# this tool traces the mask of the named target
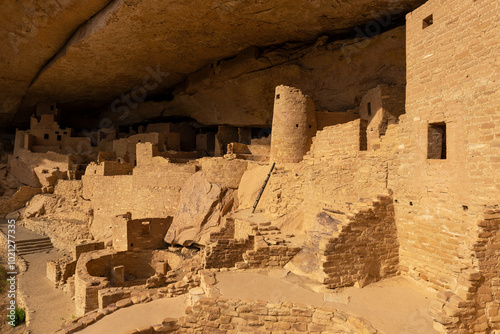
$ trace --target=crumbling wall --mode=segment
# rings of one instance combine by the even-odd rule
[[[75,302],[76,314],[80,316],[88,312],[98,308],[98,291],[104,288],[110,287],[110,282],[114,282],[113,272],[113,268],[117,266],[124,266],[124,272],[125,280],[144,280],[154,274],[155,272],[151,265],[153,251],[150,250],[142,251],[118,252],[108,249],[83,253],[80,257],[76,265],[75,278]]]
[[[281,332],[342,333],[354,334],[361,333],[379,333],[367,321],[336,310],[331,308],[318,308],[301,304],[295,304],[287,302],[279,303],[269,303],[262,301],[241,301],[236,299],[218,298],[200,298],[199,302],[186,310],[187,316],[179,319],[177,325],[173,318],[164,331],[158,331],[154,333],[188,333],[194,331],[206,332],[211,330],[215,330],[221,333],[266,332],[277,333]]]
[[[338,224],[335,231],[332,231],[332,237],[323,239],[320,243],[319,247],[321,255],[322,269],[326,275],[323,283],[329,288],[336,288],[355,285],[362,287],[370,283],[398,274],[399,259],[398,252],[399,246],[393,208],[392,197],[380,197],[370,208],[349,216],[347,222]]]
[[[87,174],[82,177],[84,188],[84,198],[91,200],[94,211],[94,219],[90,228],[93,235],[104,240],[112,239],[112,232],[109,223],[113,218],[129,211],[135,219],[139,219],[151,217],[163,217],[172,216],[177,208],[180,197],[181,188],[188,178],[197,171],[197,167],[193,164],[178,164],[170,163],[167,159],[154,155],[154,146],[150,143],[140,143],[137,150],[138,158],[138,165],[134,169],[132,175],[107,176]]]

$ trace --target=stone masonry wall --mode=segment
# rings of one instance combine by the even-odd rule
[[[337,288],[345,286],[351,286],[356,284],[361,287],[384,278],[395,276],[398,272],[399,258],[398,254],[399,244],[397,238],[397,232],[394,217],[392,197],[380,197],[369,209],[350,215],[346,223],[337,225],[337,231],[332,232],[332,237],[322,240],[319,245],[322,261],[322,268],[326,275],[323,282],[329,288]]]
[[[461,327],[463,333],[484,332],[496,326],[494,307],[490,308],[483,296],[490,294],[491,282],[476,290],[477,282],[463,278],[473,271],[484,277],[496,274],[494,266],[488,264],[491,260],[483,260],[497,247],[495,234],[480,227],[485,215],[485,209],[498,204],[500,181],[498,150],[500,146],[500,113],[500,92],[498,88],[499,72],[492,70],[497,59],[499,40],[498,36],[500,4],[496,1],[431,0],[407,16],[407,79],[406,114],[400,120],[400,162],[394,187],[395,210],[400,244],[401,271],[445,294],[458,295],[466,304],[479,298],[476,317],[461,311],[455,323],[436,316],[436,328],[441,332],[457,331]],[[476,328],[469,323],[474,318],[479,319]],[[441,155],[429,154],[438,150]],[[485,237],[487,242],[477,242]],[[488,316],[484,312],[493,309]]]
[[[193,306],[187,308],[185,317],[179,319],[177,324],[173,318],[168,322],[164,322],[164,326],[159,326],[153,333],[190,333],[194,332],[241,333],[247,332],[256,333],[293,333],[297,332],[318,333],[343,333],[347,334],[368,333],[373,334],[380,333],[371,326],[367,321],[330,308],[317,308],[301,304],[295,304],[286,302],[273,304],[262,301],[242,301],[234,299],[228,299],[220,297],[217,299],[204,297]]]
[[[274,108],[273,113],[273,121],[270,158],[272,162],[283,163],[293,163],[300,162],[309,149],[311,144],[311,139],[316,131],[317,127],[313,100],[308,96],[303,94],[299,89],[282,85],[276,87]]]
[[[133,175],[105,176],[93,175],[84,175],[82,179],[84,186],[84,198],[91,200],[94,210],[94,220],[90,228],[94,236],[106,240],[111,238],[110,222],[116,216],[127,212],[131,213],[134,219],[139,219],[151,217],[163,217],[172,216],[177,208],[180,197],[180,191],[183,184],[196,170],[196,166],[192,164],[173,164],[160,157],[149,160],[147,165],[140,165],[134,168]]]

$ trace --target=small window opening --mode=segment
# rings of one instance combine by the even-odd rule
[[[433,15],[431,14],[430,16],[426,17],[423,21],[423,29],[424,29],[432,25],[433,23]]]
[[[299,126],[299,124],[296,124],[297,129]]]
[[[55,108],[54,105],[51,105],[50,108],[52,110],[56,109]]]
[[[141,235],[145,236],[146,235],[150,235],[151,233],[151,225],[149,221],[145,221],[147,222],[142,222],[142,230]]]
[[[280,94],[277,94],[276,97],[276,99],[280,99]]]
[[[130,245],[131,249],[134,245],[132,242]]]
[[[368,122],[365,120],[361,120],[360,124],[359,135],[359,150],[362,151],[367,151],[368,149],[368,145],[367,128]]]
[[[446,144],[446,123],[433,123],[429,124],[428,131],[428,146],[427,159],[446,159],[447,155]]]
[[[370,101],[368,104],[367,102],[367,112],[369,116],[372,114],[371,105]]]
[[[139,144],[141,141],[142,140],[138,140]]]
[[[464,211],[468,211],[468,206],[464,205],[462,205],[462,207]]]
[[[49,139],[49,134],[44,134],[44,139]]]
[[[309,128],[312,128],[311,124],[310,126],[309,124]]]
[[[413,202],[410,201],[409,204],[411,206],[413,206]]]
[[[57,135],[57,141],[61,141],[62,140],[62,136],[61,135]]]

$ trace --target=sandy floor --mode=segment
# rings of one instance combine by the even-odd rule
[[[69,295],[60,290],[56,289],[50,281],[46,278],[46,261],[60,258],[60,254],[55,251],[51,251],[48,253],[36,253],[23,256],[28,264],[28,270],[19,276],[20,287],[26,296],[26,301],[28,305],[30,318],[28,329],[33,333],[51,333],[59,329],[64,322],[70,320],[75,313],[74,304]]]
[[[161,323],[163,319],[169,317],[174,318],[178,318],[185,315],[186,301],[186,295],[173,298],[164,298],[147,303],[134,305],[126,308],[121,309],[103,318],[99,321],[77,333],[82,334],[93,334],[114,333],[119,334],[135,328],[140,328]]]
[[[322,288],[320,285],[289,273],[284,270],[276,270],[269,273],[265,271],[255,272],[222,272],[217,274],[217,286],[224,297],[232,298],[262,300],[271,302],[286,301],[321,306],[329,306],[366,319],[376,328],[381,330],[388,334],[428,334],[437,333],[432,326],[432,320],[428,312],[431,295],[426,291],[416,286],[410,281],[402,277],[398,277],[369,285],[363,289],[353,288],[342,289],[336,292]]]

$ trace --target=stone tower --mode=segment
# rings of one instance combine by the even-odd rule
[[[282,163],[296,163],[301,161],[310,148],[311,144],[311,139],[315,134],[317,129],[315,115],[315,109],[313,100],[308,96],[303,94],[299,89],[287,86],[281,85],[276,87],[273,116],[271,147],[271,162]]]

